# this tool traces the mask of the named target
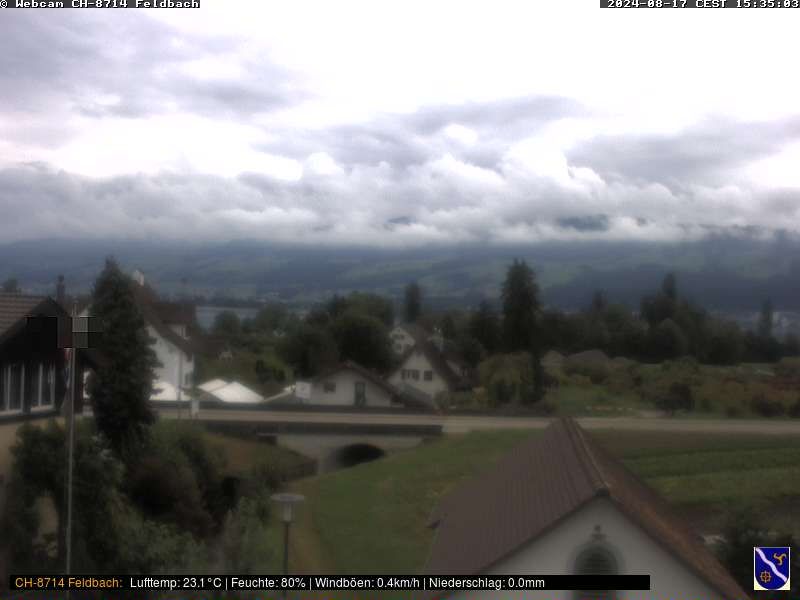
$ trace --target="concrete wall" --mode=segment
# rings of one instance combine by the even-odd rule
[[[617,559],[620,574],[649,574],[651,578],[651,591],[621,591],[617,597],[621,600],[646,600],[687,599],[721,600],[720,596],[625,516],[607,499],[597,499],[580,510],[550,532],[519,550],[490,570],[488,575],[499,574],[516,575],[535,574],[574,574],[575,561],[581,549],[592,542],[591,535],[596,525],[600,525],[607,538],[603,544]],[[447,597],[452,599],[537,600],[575,600],[575,591],[482,591],[467,593],[457,593]]]
[[[423,352],[419,351],[414,351],[408,356],[406,360],[389,378],[389,382],[397,387],[405,383],[428,395],[432,398],[441,392],[448,391],[448,384],[432,368],[427,358]],[[404,379],[402,377],[403,370],[417,370],[419,373],[419,379],[408,378]],[[432,371],[432,381],[425,381],[424,375],[425,371]]]
[[[148,335],[156,341],[152,346],[156,354],[158,360],[162,366],[156,368],[155,372],[157,380],[165,381],[177,387],[178,383],[181,379],[179,375],[182,370],[183,380],[181,383],[184,387],[193,383],[194,361],[192,357],[188,356],[172,344],[159,335],[153,327],[148,325]],[[183,354],[183,364],[180,366],[180,355]]]
[[[366,393],[366,406],[388,407],[393,405],[390,396],[387,391],[368,380],[355,371],[342,370],[320,381],[314,382],[312,386],[311,397],[307,403],[334,406],[355,406],[355,382],[364,382]],[[325,382],[335,384],[335,391],[325,392]]]

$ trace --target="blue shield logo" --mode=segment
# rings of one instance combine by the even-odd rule
[[[790,569],[791,547],[754,547],[754,590],[790,590]]]

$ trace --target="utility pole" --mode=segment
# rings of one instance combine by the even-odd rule
[[[178,380],[176,388],[177,410],[178,420],[180,420],[182,411],[181,409],[182,395],[183,367],[183,352],[181,348],[178,348],[179,361],[178,366]]]
[[[72,531],[73,509],[73,485],[74,463],[74,423],[75,419],[74,410],[75,393],[76,359],[77,349],[75,345],[75,320],[77,316],[77,305],[73,302],[72,316],[70,322],[70,341],[68,387],[68,410],[67,414],[68,424],[68,460],[67,483],[67,496],[66,539],[66,576],[70,577],[72,566]],[[68,588],[66,597],[70,598],[71,594]]]

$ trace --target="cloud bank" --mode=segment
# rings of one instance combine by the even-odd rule
[[[245,238],[285,243],[390,246],[469,243],[510,244],[558,240],[689,240],[725,230],[763,235],[778,231],[800,234],[800,185],[795,166],[800,154],[800,115],[784,114],[755,120],[749,116],[693,113],[679,125],[640,127],[643,118],[609,110],[599,93],[563,94],[534,86],[482,96],[477,92],[429,102],[422,87],[417,105],[397,111],[364,74],[363,89],[353,90],[359,109],[352,116],[338,92],[325,87],[319,72],[290,67],[291,60],[280,61],[281,47],[248,34],[182,27],[138,11],[126,10],[124,19],[88,11],[14,11],[0,20],[0,88],[13,91],[0,108],[0,241],[55,237],[224,241]],[[358,104],[376,96],[368,110]]]

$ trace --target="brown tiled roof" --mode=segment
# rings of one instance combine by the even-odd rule
[[[20,320],[29,315],[33,309],[47,298],[40,296],[26,295],[18,294],[0,293],[0,335]]]
[[[606,497],[688,569],[726,598],[735,599],[749,598],[697,536],[693,534],[654,491],[603,450],[571,419],[561,419],[512,450],[486,473],[460,485],[440,503],[430,520],[437,530],[426,568],[428,573],[478,574],[552,528],[584,505],[598,497]]]

